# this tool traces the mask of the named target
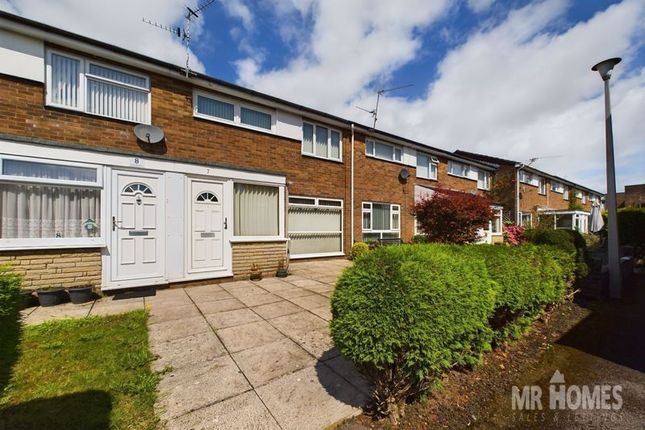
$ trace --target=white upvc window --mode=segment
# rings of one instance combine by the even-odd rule
[[[483,169],[478,169],[478,174],[477,185],[478,189],[487,190],[491,189],[490,188],[490,172],[482,170]]]
[[[565,186],[564,188],[563,186],[563,199],[565,200],[569,200],[569,191],[570,191],[569,187]]]
[[[501,235],[503,232],[503,209],[496,207],[492,207],[494,215],[491,221],[491,234],[496,235]]]
[[[102,246],[104,242],[101,228],[102,166],[12,156],[0,156],[0,206],[1,210],[0,231],[0,249],[85,247]]]
[[[234,237],[240,237],[275,238],[280,237],[280,191],[279,187],[243,183],[235,183],[234,186],[233,204],[234,208]]]
[[[215,95],[199,90],[195,90],[193,94],[193,116],[199,118],[225,123],[264,132],[274,133],[276,128],[276,118],[275,111],[267,108],[249,104],[223,96]]]
[[[520,222],[521,226],[530,228],[532,225],[532,213],[520,213]]]
[[[338,161],[342,161],[342,134],[337,130],[306,122],[303,122],[302,154],[310,156]]]
[[[529,173],[523,170],[522,169],[519,173],[519,178],[520,182],[525,183],[531,183],[532,177],[533,176]]]
[[[539,194],[545,195],[546,193],[546,181],[544,177],[539,177],[538,180],[538,190]]]
[[[363,239],[364,241],[396,238],[400,238],[400,206],[396,204],[367,202],[363,202],[362,207],[362,221]]]
[[[122,120],[135,123],[142,123],[149,124],[151,120],[151,105],[150,82],[149,78],[143,75],[74,55],[53,50],[48,50],[47,55],[46,78],[46,105],[74,110],[94,115]]]
[[[368,156],[377,158],[389,161],[400,162],[402,161],[402,148],[397,146],[369,139],[366,139],[366,155]]]
[[[581,195],[581,200],[582,204],[586,204],[587,200],[587,194],[586,192],[582,192]]]
[[[575,197],[580,200],[583,200],[583,192],[578,190],[576,190]]]
[[[565,189],[563,184],[557,181],[551,181],[551,191],[559,193],[564,193]]]
[[[448,174],[461,177],[469,178],[470,173],[470,166],[466,164],[460,163],[453,161],[448,161]]]
[[[417,153],[417,165],[416,176],[420,178],[430,179],[437,180],[438,174],[438,169],[439,161],[437,157],[420,153]]]
[[[291,258],[302,258],[337,255],[342,255],[343,249],[343,200],[337,199],[294,196],[288,196],[288,223],[289,250]]]

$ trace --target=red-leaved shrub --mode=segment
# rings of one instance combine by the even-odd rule
[[[519,245],[527,241],[524,235],[525,231],[524,227],[516,225],[504,225],[503,230],[504,237],[505,241],[511,245]]]
[[[414,212],[420,229],[427,237],[429,242],[436,242],[462,244],[476,241],[478,237],[478,229],[487,227],[493,216],[493,212],[490,207],[490,200],[484,197],[456,191],[441,189],[437,189],[431,197],[422,200],[416,204]]]

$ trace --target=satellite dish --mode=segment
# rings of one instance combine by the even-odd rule
[[[139,124],[134,127],[134,133],[139,140],[149,143],[157,143],[161,142],[164,138],[164,133],[161,128],[150,125],[143,124]]]
[[[407,181],[410,175],[409,171],[405,168],[402,168],[399,174],[399,178],[404,181]]]

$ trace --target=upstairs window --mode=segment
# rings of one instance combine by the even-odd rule
[[[545,178],[541,177],[539,177],[538,182],[538,190],[539,194],[545,195],[546,193],[546,182]]]
[[[402,148],[392,145],[372,140],[366,140],[366,155],[377,158],[389,161],[402,162]]]
[[[108,66],[76,56],[50,51],[47,57],[47,94],[46,101],[47,105],[76,110],[95,115],[138,123],[150,123],[150,86],[148,77],[122,70],[112,66]]]
[[[551,184],[551,191],[559,193],[564,193],[564,185],[561,183],[556,181],[552,181]]]
[[[302,154],[339,161],[342,161],[341,140],[341,134],[339,131],[305,122],[303,126]]]
[[[218,96],[195,90],[193,98],[193,115],[200,118],[222,122],[263,131],[273,132],[275,129],[275,116],[273,111],[257,106],[248,105],[225,97]]]
[[[477,185],[478,189],[487,190],[491,189],[490,188],[490,173],[486,171],[479,169],[477,173],[478,173]]]
[[[438,166],[439,160],[435,157],[422,154],[417,154],[417,164],[416,177],[437,180],[438,172]]]
[[[563,190],[563,199],[565,200],[569,200],[569,188],[567,187],[566,186]]]
[[[467,164],[458,163],[453,161],[449,161],[448,164],[448,173],[452,175],[468,178],[470,173],[470,166],[466,165]]]

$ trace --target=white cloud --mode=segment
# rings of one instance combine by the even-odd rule
[[[467,0],[468,7],[477,13],[480,13],[486,10],[491,7],[495,0]]]
[[[56,1],[38,0],[0,0],[0,8],[22,16],[92,38],[182,66],[185,64],[186,54],[184,46],[177,36],[142,22],[142,17],[164,25],[176,25],[183,26],[183,18],[186,5],[194,6],[197,0],[143,0],[139,1],[123,0],[60,0]],[[195,54],[191,53],[191,69],[204,72],[204,67]],[[201,31],[202,23],[199,19],[191,29],[192,36],[197,37]]]
[[[579,22],[562,31],[569,2],[562,0],[546,0],[511,12],[497,24],[484,26],[467,37],[464,43],[448,52],[438,66],[438,76],[416,100],[407,100],[391,96],[383,98],[379,111],[379,128],[417,139],[427,144],[451,150],[462,149],[521,160],[539,156],[559,156],[536,162],[537,167],[604,191],[604,135],[602,81],[589,67],[598,61],[613,56],[624,57],[612,79],[612,90],[619,188],[625,181],[645,181],[644,172],[633,163],[643,162],[643,137],[645,133],[645,70],[633,70],[631,64],[645,34],[645,5],[639,0],[626,0],[597,14],[587,22]],[[240,82],[257,89],[367,123],[369,118],[355,109],[355,105],[372,106],[374,102],[374,81],[387,78],[398,68],[414,59],[422,47],[417,31],[426,30],[450,5],[446,2],[429,8],[425,2],[402,7],[399,1],[383,6],[353,2],[320,1],[299,9],[295,16],[310,14],[315,24],[311,35],[300,41],[303,51],[284,68],[265,71],[257,61],[246,59],[238,62]]]

